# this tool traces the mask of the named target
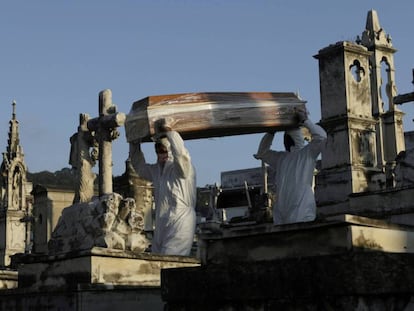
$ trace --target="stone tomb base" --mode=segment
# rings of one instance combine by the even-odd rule
[[[200,236],[202,251],[202,265],[198,267],[165,270],[161,271],[162,294],[169,311],[182,310],[250,311],[293,310],[414,310],[414,227],[394,225],[377,220],[349,215],[343,215],[315,222],[278,226],[270,224],[230,227],[218,229],[214,228],[209,233],[206,227]]]
[[[0,291],[0,310],[31,310],[35,305],[40,310],[111,310],[116,307],[122,310],[163,310],[163,304],[160,293],[160,275],[161,269],[199,266],[199,261],[194,258],[178,256],[162,256],[145,253],[139,254],[102,248],[94,248],[89,250],[54,256],[42,256],[26,255],[13,257],[13,263],[18,269],[18,288],[4,291]]]
[[[246,262],[269,261],[269,260],[338,254],[350,251],[377,251],[397,253],[414,253],[414,226],[393,224],[381,220],[345,214],[344,215],[332,216],[325,219],[306,223],[299,223],[276,226],[272,224],[248,225],[238,225],[219,228],[215,226],[209,231],[209,224],[201,227],[202,231],[199,237],[199,246],[200,258],[203,265],[210,264],[228,264],[241,261]]]

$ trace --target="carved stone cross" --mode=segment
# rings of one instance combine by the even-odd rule
[[[408,93],[396,96],[393,99],[394,104],[399,105],[401,105],[408,102],[414,102],[414,92],[410,92],[412,93]],[[412,69],[412,73],[413,77],[412,83],[414,84],[414,69]]]
[[[123,126],[126,117],[124,113],[116,112],[116,106],[112,104],[112,94],[111,90],[107,89],[99,92],[99,117],[89,120],[87,126],[90,131],[95,131],[95,136],[98,142],[99,146],[99,196],[113,192],[112,181],[112,140],[116,139],[119,135],[118,127]]]

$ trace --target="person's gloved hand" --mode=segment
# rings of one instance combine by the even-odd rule
[[[154,128],[155,134],[159,134],[164,133],[168,131],[171,131],[171,126],[167,123],[166,119],[162,118],[164,119],[160,119],[154,122]]]
[[[154,134],[151,138],[154,142],[159,140],[161,138],[166,136],[166,133],[172,130],[172,125],[171,118],[166,118],[168,119],[163,118],[155,121],[153,126],[154,128]]]
[[[295,109],[296,113],[296,116],[299,124],[303,124],[308,118],[308,116],[306,115],[308,115],[306,110],[299,109]]]

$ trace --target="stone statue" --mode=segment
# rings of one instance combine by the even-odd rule
[[[19,169],[17,167],[13,174],[12,187],[12,202],[11,202],[13,207],[18,208],[20,207],[20,193],[21,177],[21,173]]]
[[[97,144],[92,133],[88,130],[87,125],[89,118],[89,114],[80,114],[78,132],[72,135],[70,139],[71,147],[69,163],[74,171],[76,183],[75,188],[75,195],[73,203],[86,202],[90,202],[94,194],[94,183],[96,176],[92,171],[97,159],[98,153]]]

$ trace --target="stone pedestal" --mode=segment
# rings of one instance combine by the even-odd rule
[[[52,256],[40,255],[17,255],[12,260],[18,271],[18,288],[0,292],[0,310],[28,310],[35,305],[43,310],[108,310],[114,308],[119,308],[123,310],[163,310],[164,303],[161,299],[160,286],[160,274],[162,269],[199,266],[199,262],[196,258],[177,256],[163,256],[146,253],[136,254],[132,252],[95,247],[89,250],[75,252]]]
[[[69,254],[50,256],[24,256],[17,259],[20,263],[18,265],[18,278],[19,288],[42,289],[72,289],[77,288],[81,285],[99,284],[104,285],[120,285],[154,287],[160,287],[160,269],[190,266],[199,266],[198,261],[194,258],[178,256],[163,256],[147,253],[135,254],[131,252],[95,247],[89,250],[73,252]]]
[[[200,236],[202,266],[161,271],[162,293],[169,310],[305,310],[378,310],[377,306],[382,306],[383,310],[408,310],[414,306],[414,227],[395,225],[379,220],[349,215],[341,215],[320,221],[276,226],[271,224],[215,228],[208,233],[206,226]]]

